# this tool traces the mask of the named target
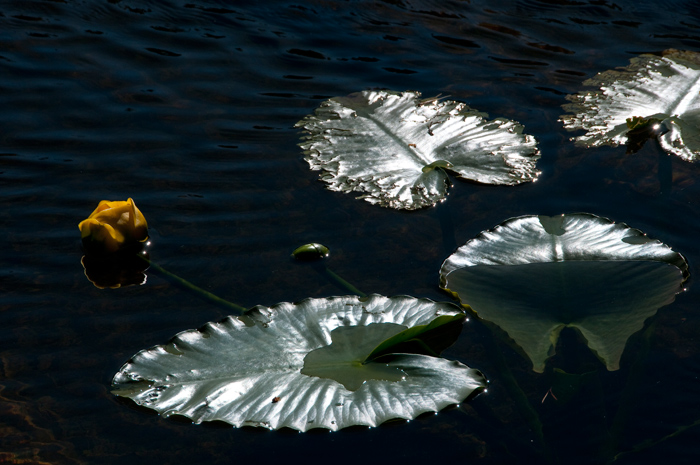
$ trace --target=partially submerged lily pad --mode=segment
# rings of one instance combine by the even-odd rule
[[[667,153],[677,155],[688,161],[698,161],[700,157],[700,53],[688,51],[668,50],[660,56],[646,54],[632,59],[628,67],[602,72],[582,84],[594,87],[598,90],[580,92],[566,97],[573,103],[562,106],[567,112],[575,113],[562,116],[564,127],[571,130],[585,129],[587,133],[575,138],[577,143],[587,146],[637,144],[641,146],[645,137],[657,137],[661,146]]]
[[[482,373],[458,362],[414,353],[391,354],[386,342],[399,344],[411,339],[430,341],[429,333],[442,326],[461,325],[465,315],[456,305],[405,296],[390,297],[372,295],[365,298],[354,296],[307,299],[296,304],[282,303],[269,308],[258,305],[240,317],[229,317],[217,323],[208,323],[198,330],[183,331],[166,344],[141,351],[122,367],[113,380],[113,393],[133,400],[166,416],[174,414],[186,416],[196,423],[218,420],[237,426],[260,426],[272,429],[286,427],[302,431],[314,428],[340,429],[352,425],[374,426],[393,418],[411,419],[425,412],[435,411],[460,402],[486,386]]]
[[[543,372],[547,358],[553,355],[559,333],[565,327],[575,328],[583,335],[589,346],[610,370],[616,370],[629,336],[642,329],[645,320],[656,313],[659,308],[672,302],[689,274],[687,262],[682,256],[657,240],[650,239],[640,231],[595,215],[580,213],[555,216],[525,216],[511,219],[467,242],[443,263],[440,274],[441,287],[456,295],[464,305],[468,305],[483,319],[494,323],[505,331],[532,361],[534,371]]]
[[[534,137],[522,133],[523,126],[513,121],[502,119],[486,120],[487,115],[476,111],[459,102],[435,98],[421,99],[418,92],[365,91],[324,101],[313,113],[296,124],[310,133],[300,145],[312,170],[322,170],[320,177],[332,191],[363,193],[360,197],[371,203],[398,209],[417,209],[434,205],[445,198],[449,181],[446,170],[461,178],[483,183],[513,185],[535,180],[539,174],[535,166],[539,156]]]

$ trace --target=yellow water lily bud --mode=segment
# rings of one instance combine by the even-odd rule
[[[110,201],[104,200],[99,203],[97,207],[88,218],[78,224],[84,245],[89,252],[104,253],[113,253],[119,250],[145,242],[148,238],[147,221],[130,197],[127,201]]]

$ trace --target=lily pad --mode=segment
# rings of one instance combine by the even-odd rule
[[[604,362],[608,370],[617,370],[628,338],[643,327],[645,320],[655,314],[659,308],[672,302],[689,275],[688,266],[683,256],[673,251],[667,246],[624,224],[590,214],[580,213],[555,216],[526,216],[510,219],[491,230],[483,232],[460,248],[443,263],[440,274],[442,287],[455,295],[482,318],[495,324],[505,331],[532,361],[534,371],[543,372],[547,358],[553,354],[560,331],[566,327],[574,328],[582,334],[591,350]]]
[[[488,184],[514,185],[535,180],[539,174],[535,166],[539,156],[534,137],[522,133],[523,126],[513,121],[502,119],[486,120],[487,116],[459,102],[437,98],[422,99],[419,92],[365,91],[324,101],[313,113],[296,124],[310,133],[300,145],[312,170],[322,170],[320,177],[332,191],[363,193],[359,198],[384,207],[413,210],[434,205],[445,198],[449,182],[446,172],[452,172],[460,178]]]
[[[585,129],[587,133],[575,138],[576,142],[585,146],[616,145],[630,144],[639,135],[657,137],[661,146],[667,153],[677,155],[688,161],[698,161],[700,157],[700,53],[688,51],[668,50],[660,56],[644,54],[632,59],[627,67],[603,72],[583,83],[587,86],[595,86],[597,90],[578,93],[566,97],[573,103],[562,106],[567,111],[573,113],[561,117],[565,128],[572,130]]]
[[[438,326],[461,325],[465,315],[456,305],[405,296],[385,297],[374,294],[365,298],[354,296],[307,299],[296,304],[282,303],[269,307],[256,306],[240,317],[231,316],[217,323],[208,323],[199,329],[181,332],[166,344],[141,351],[123,366],[113,379],[113,394],[131,399],[139,405],[153,409],[165,416],[176,414],[190,418],[195,423],[218,420],[237,426],[258,426],[274,429],[285,427],[301,431],[316,428],[335,430],[354,425],[374,426],[393,418],[411,419],[425,412],[438,411],[446,406],[461,402],[486,386],[482,373],[458,362],[414,353],[387,354],[387,340],[394,339],[397,348],[408,339],[424,339],[430,344],[430,335]]]

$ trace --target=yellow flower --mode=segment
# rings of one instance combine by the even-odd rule
[[[130,246],[138,245],[148,239],[147,223],[145,218],[130,197],[127,201],[111,201],[103,200],[86,220],[80,222],[78,226],[81,232],[83,242],[88,252],[107,253],[112,253]]]

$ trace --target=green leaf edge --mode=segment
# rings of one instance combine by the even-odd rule
[[[381,355],[386,355],[391,353],[390,348],[405,342],[413,340],[420,343],[425,347],[433,351],[420,339],[421,335],[450,323],[466,319],[466,315],[461,313],[453,315],[443,315],[439,316],[426,325],[419,325],[410,327],[387,339],[378,345],[364,360],[362,364],[370,363],[376,358]],[[433,356],[439,356],[438,353]]]

